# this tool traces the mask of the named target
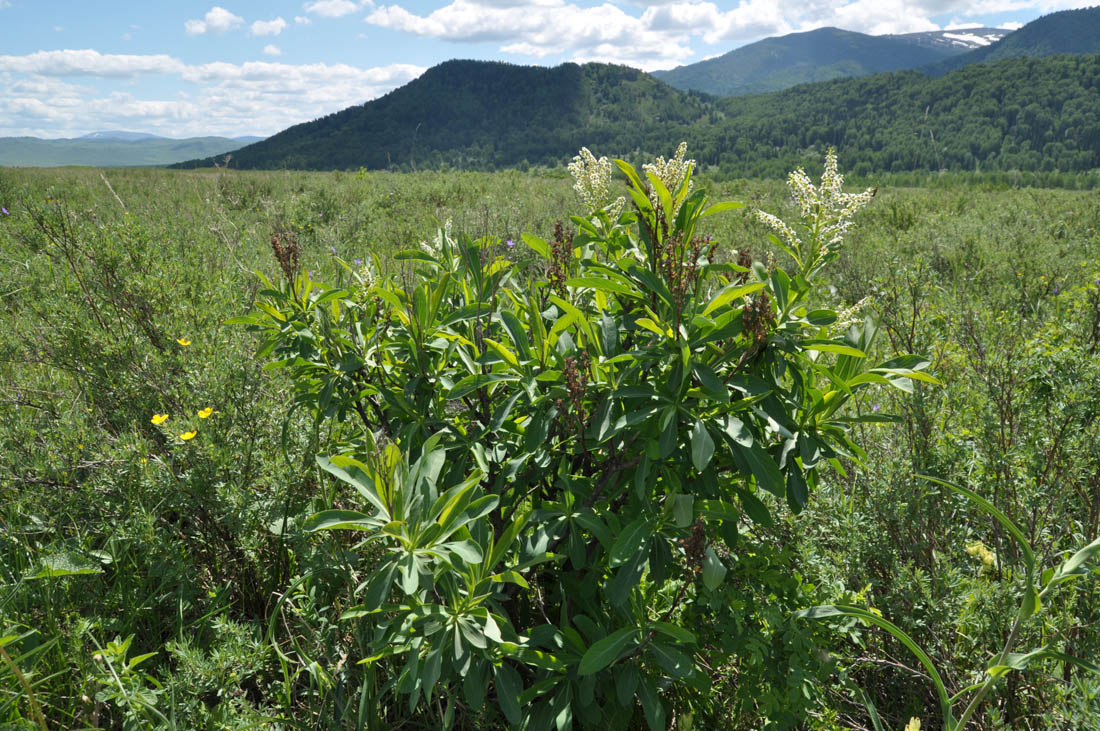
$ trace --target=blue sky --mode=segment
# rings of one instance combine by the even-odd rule
[[[827,26],[877,34],[975,26],[1016,27],[1050,11],[1093,4],[1069,0],[901,0],[461,0],[350,0],[171,2],[112,0],[0,0],[0,136],[72,137],[95,131],[122,129],[178,137],[205,135],[266,135],[379,96],[410,81],[431,66],[451,58],[499,60],[522,64],[555,65],[565,61],[606,61],[654,70],[697,61],[769,36]]]

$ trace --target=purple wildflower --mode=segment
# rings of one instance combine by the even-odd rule
[[[509,239],[505,241],[505,245],[510,248],[514,248],[516,244],[514,240],[510,239]]]
[[[0,214],[1,212],[4,216],[8,216],[11,214],[10,213],[6,207],[0,207]]]
[[[1058,287],[1054,287],[1053,292],[1054,295],[1058,295],[1059,293],[1059,289]]]
[[[337,254],[337,250],[334,246],[330,248],[331,255],[336,256]]]
[[[353,262],[356,267],[358,267],[362,266],[363,261],[359,258],[355,258],[354,257]]]
[[[874,404],[873,406],[872,404],[872,412],[876,412],[879,411],[880,407],[878,404]]]

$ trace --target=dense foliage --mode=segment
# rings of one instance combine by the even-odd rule
[[[382,669],[405,667],[390,658],[359,666],[375,647],[362,618],[339,618],[357,600],[349,574],[387,560],[382,547],[353,550],[355,534],[307,530],[309,517],[325,510],[364,510],[367,498],[333,478],[315,459],[355,431],[286,407],[304,394],[250,357],[259,343],[226,319],[251,312],[258,296],[252,269],[282,279],[270,242],[296,240],[300,271],[349,291],[355,281],[338,260],[356,269],[377,255],[376,281],[409,282],[415,307],[418,268],[433,264],[394,260],[395,252],[436,236],[432,218],[453,220],[451,241],[468,244],[511,263],[506,272],[537,271],[535,254],[520,256],[522,231],[552,242],[555,219],[577,207],[566,179],[533,174],[315,174],[135,171],[101,172],[0,170],[0,270],[5,283],[0,314],[0,649],[0,724],[21,727],[362,728],[371,721]],[[820,728],[902,728],[914,716],[936,729],[940,705],[927,673],[894,635],[847,617],[811,622],[794,614],[813,605],[872,607],[926,650],[951,695],[979,681],[1009,635],[1030,579],[1020,542],[972,501],[917,474],[930,474],[968,487],[996,504],[1020,531],[1042,567],[1055,567],[1096,536],[1100,519],[1100,324],[1100,204],[1093,192],[995,189],[948,176],[942,189],[881,188],[820,280],[821,308],[840,312],[857,304],[880,325],[871,363],[899,352],[926,352],[942,385],[915,383],[913,394],[884,389],[856,394],[847,407],[869,419],[849,432],[867,454],[861,465],[842,456],[843,474],[824,470],[800,515],[767,491],[753,493],[769,509],[770,525],[739,516],[734,553],[716,555],[727,570],[708,611],[751,621],[689,627],[701,644],[672,647],[694,659],[723,652],[729,662],[709,669],[709,696],[686,686],[658,686],[679,727],[790,727]],[[984,697],[971,728],[1092,728],[1100,724],[1100,683],[1052,651],[1087,659],[1100,655],[1095,573],[1093,579],[1060,586],[1018,630],[1018,649],[1048,648],[1025,673],[1010,672]],[[756,218],[731,210],[699,221],[697,232],[719,241],[716,262],[750,249],[767,262],[769,228]],[[717,183],[695,176],[715,199],[736,198],[794,221],[800,216],[785,187],[768,181]],[[462,687],[453,717],[485,728],[504,715],[489,694],[481,716],[460,716],[469,705]],[[447,708],[421,706],[403,717],[409,727],[435,727]],[[654,655],[643,669],[665,677],[669,672]],[[791,272],[795,263],[775,247],[777,267]],[[475,418],[460,406],[447,417]],[[569,556],[568,538],[551,552]]]

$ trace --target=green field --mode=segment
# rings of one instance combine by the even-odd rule
[[[377,256],[381,272],[415,283],[418,270],[394,254],[435,238],[438,223],[486,240],[485,251],[531,259],[522,234],[552,240],[555,223],[583,213],[566,172],[328,173],[0,168],[0,344],[0,728],[436,728],[449,719],[459,728],[509,728],[501,683],[490,681],[481,707],[459,683],[438,687],[431,702],[386,691],[405,672],[398,656],[360,664],[372,651],[372,617],[340,618],[382,552],[356,548],[356,534],[305,531],[307,517],[327,508],[364,509],[361,496],[320,469],[314,456],[338,449],[346,434],[299,403],[293,380],[256,353],[260,336],[229,321],[271,300],[258,276],[282,280],[271,239],[298,241],[301,269],[316,285],[349,286],[359,261]],[[1040,610],[1016,623],[1018,606],[1028,601],[1025,551],[1001,523],[956,492],[918,476],[929,475],[964,486],[990,501],[1018,526],[1041,568],[1056,566],[1098,536],[1100,497],[1100,197],[1093,191],[1009,187],[941,178],[939,187],[878,187],[815,293],[815,306],[842,311],[866,299],[862,313],[879,323],[874,362],[902,353],[923,353],[939,385],[916,381],[910,393],[882,387],[860,391],[844,409],[868,417],[851,432],[867,455],[823,467],[801,513],[764,491],[759,499],[775,520],[740,519],[736,550],[721,550],[725,580],[704,597],[717,624],[700,632],[691,684],[662,665],[640,665],[654,679],[655,701],[628,704],[625,726],[644,728],[658,708],[673,728],[903,728],[913,717],[936,729],[944,723],[931,674],[892,633],[846,615],[815,622],[794,614],[817,604],[872,607],[923,646],[961,711],[1009,638],[1014,652],[1052,651],[1000,679],[978,705],[969,728],[1079,729],[1100,727],[1100,677],[1065,657],[1094,662],[1100,653],[1100,607],[1093,565],[1042,597]],[[710,182],[694,180],[714,201],[739,200],[749,207],[703,219],[699,231],[717,242],[715,260],[784,258],[748,211],[757,207],[793,221],[798,213],[782,180]]]

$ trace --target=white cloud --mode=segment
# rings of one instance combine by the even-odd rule
[[[286,21],[282,17],[278,17],[270,21],[254,21],[250,27],[251,34],[256,36],[267,35],[278,36],[287,25]]]
[[[311,0],[310,2],[306,2],[303,7],[307,12],[328,18],[334,18],[341,17],[356,12],[360,7],[359,3],[348,0]]]
[[[281,56],[283,51],[273,44],[267,44],[263,49],[263,53],[268,55],[275,56]]]
[[[214,6],[205,15],[203,20],[190,19],[185,22],[185,32],[189,35],[196,35],[203,34],[209,31],[218,33],[222,33],[238,27],[244,23],[244,19],[219,6]]]
[[[107,78],[134,77],[145,74],[179,74],[186,68],[182,62],[168,55],[139,55],[103,54],[91,49],[76,50],[40,51],[22,56],[0,55],[0,72],[11,72],[51,77],[72,76],[85,76]]]
[[[40,52],[23,56],[0,56],[0,135],[77,136],[96,129],[113,128],[137,129],[173,137],[207,135],[273,134],[293,124],[314,119],[377,97],[419,76],[425,68],[403,64],[366,68],[340,64],[298,65],[274,62],[186,64],[169,56],[108,55],[89,50]],[[176,77],[176,85],[167,85],[157,99],[135,97],[129,79],[152,74],[169,74]]]
[[[1025,24],[1018,22],[1004,22],[999,27],[1003,29],[1010,30],[1017,30]]]
[[[295,16],[293,21],[297,24],[307,25],[311,23],[311,21],[308,17],[300,16]]]

